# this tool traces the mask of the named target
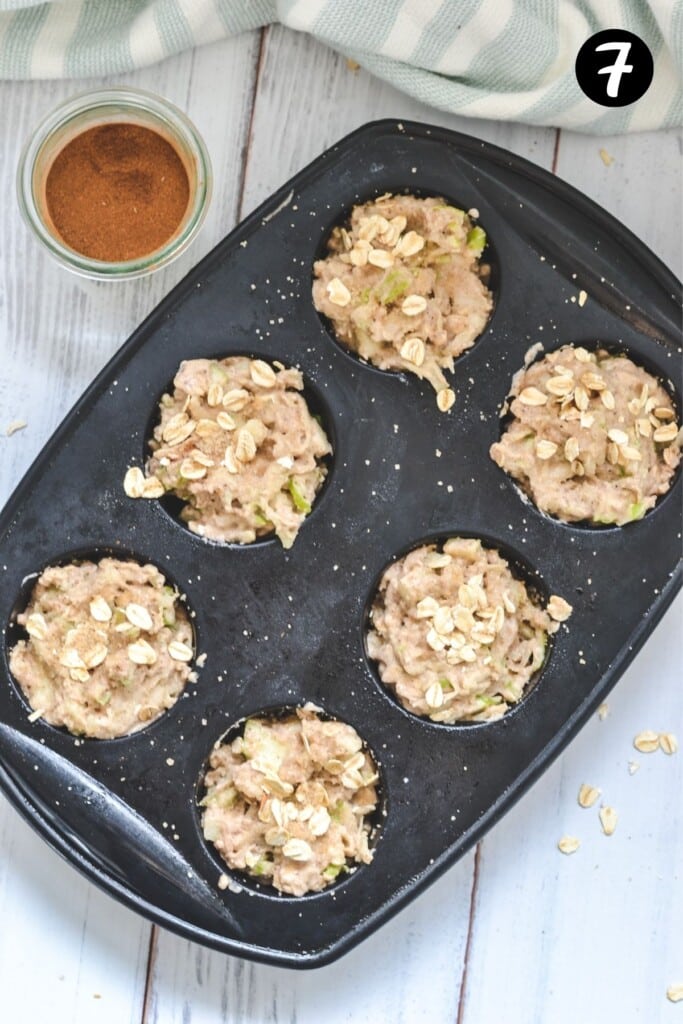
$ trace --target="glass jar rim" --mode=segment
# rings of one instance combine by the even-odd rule
[[[206,145],[194,124],[180,109],[162,97],[143,90],[123,86],[115,88],[104,88],[77,94],[52,109],[36,127],[23,148],[17,168],[17,196],[22,215],[35,236],[61,265],[80,276],[98,280],[123,280],[144,276],[168,264],[187,249],[196,236],[205,218],[212,192],[212,168]],[[191,207],[183,218],[184,226],[162,246],[141,257],[124,261],[102,261],[84,255],[64,244],[48,227],[40,212],[34,189],[34,169],[38,158],[49,140],[78,116],[114,107],[147,115],[183,143],[196,165],[196,186]]]

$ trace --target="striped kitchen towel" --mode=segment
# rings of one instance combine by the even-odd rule
[[[122,73],[162,59],[187,48],[275,22],[309,33],[421,102],[461,115],[567,127],[588,132],[610,133],[669,127],[682,123],[683,0],[381,0],[50,0],[0,0],[0,78],[43,78],[101,76]],[[642,99],[626,107],[607,108],[594,103],[581,92],[574,77],[574,62],[579,48],[591,35],[605,28],[626,28],[646,42],[655,60],[654,82]]]

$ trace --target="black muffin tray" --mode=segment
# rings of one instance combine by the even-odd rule
[[[550,350],[570,342],[623,350],[667,382],[678,375],[680,286],[670,272],[621,224],[572,188],[527,161],[492,145],[442,128],[383,120],[363,127],[334,146],[277,192],[202,261],[133,334],[73,409],[20,484],[0,518],[0,616],[5,636],[0,663],[0,784],[11,801],[52,847],[106,891],[165,927],[224,952],[295,968],[329,963],[369,934],[465,853],[535,781],[602,701],[669,605],[679,585],[681,475],[651,513],[622,529],[562,525],[538,512],[488,456],[512,376],[538,341]],[[248,546],[214,545],[190,533],[161,502],[127,499],[122,484],[128,466],[143,464],[157,402],[183,359],[241,353],[298,366],[335,447],[328,479],[290,552],[271,539]],[[556,634],[540,678],[518,705],[498,722],[440,725],[410,715],[383,687],[363,648],[368,611],[379,576],[390,561],[413,546],[452,535],[472,535],[496,547],[545,594],[558,593],[574,606],[573,616]],[[21,635],[15,617],[26,603],[34,575],[47,565],[107,554],[153,562],[185,593],[205,664],[176,706],[138,734],[112,741],[80,740],[29,716],[30,709],[8,671],[8,647]],[[380,764],[382,813],[373,859],[320,894],[291,898],[232,874],[202,839],[197,800],[211,745],[243,717],[308,702],[355,727]],[[443,196],[458,207],[477,209],[490,241],[483,258],[489,263],[496,307],[478,343],[458,360],[451,378],[457,401],[449,414],[439,413],[431,387],[407,375],[377,371],[341,348],[311,303],[312,266],[333,226],[344,220],[353,204],[391,190]],[[216,886],[223,870],[232,879],[226,891]]]

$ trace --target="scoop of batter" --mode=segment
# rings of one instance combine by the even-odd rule
[[[513,418],[500,440],[489,449],[492,459],[520,483],[538,508],[562,520],[621,525],[641,518],[669,488],[680,457],[680,437],[674,408],[669,394],[653,376],[624,356],[567,345],[541,359],[516,375],[512,384],[510,410]]]
[[[373,855],[367,844],[370,828],[367,818],[377,805],[376,781],[378,777],[376,767],[354,728],[342,722],[321,720],[314,709],[307,707],[284,719],[252,718],[245,723],[243,734],[231,743],[216,744],[205,779],[202,825],[205,838],[214,845],[229,867],[243,871],[283,892],[297,896],[323,889],[358,863],[369,863]]]
[[[347,228],[335,228],[328,242],[329,255],[314,264],[313,298],[316,309],[329,318],[340,341],[365,359],[382,369],[406,370],[428,380],[438,393],[437,402],[442,411],[449,410],[454,397],[442,370],[453,369],[454,359],[472,345],[487,324],[493,299],[483,280],[488,269],[478,262],[487,238],[482,228],[473,225],[469,215],[439,198],[419,198],[408,195],[387,195],[354,208]]]
[[[10,653],[10,669],[36,714],[54,726],[64,726],[74,734],[104,739],[125,735],[145,726],[175,704],[189,679],[194,651],[192,628],[177,593],[154,566],[106,558],[97,563],[88,562],[48,568],[37,578],[27,609],[17,617],[29,637],[19,641]]]
[[[161,397],[160,419],[151,442],[153,453],[147,465],[147,479],[135,466],[127,472],[123,486],[130,497],[159,497],[169,491],[185,502],[181,515],[192,531],[214,541],[248,543],[274,532],[286,549],[292,545],[326,475],[326,467],[319,460],[331,452],[330,442],[302,396],[303,380],[299,370],[244,357],[231,357],[220,360],[196,359],[183,362],[175,378],[173,394]]]
[[[561,598],[553,595],[545,610],[532,600],[523,582],[512,575],[505,558],[476,539],[450,538],[439,551],[434,544],[417,548],[391,565],[383,575],[372,609],[367,642],[368,655],[377,663],[381,680],[390,687],[407,710],[438,722],[451,723],[464,720],[488,720],[501,717],[510,706],[520,700],[528,683],[544,661],[547,638],[571,613],[571,607]]]

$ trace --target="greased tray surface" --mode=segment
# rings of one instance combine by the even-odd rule
[[[14,804],[54,848],[114,896],[172,930],[227,952],[294,967],[327,963],[358,942],[466,851],[530,785],[573,736],[615,682],[668,606],[679,584],[681,478],[645,519],[621,529],[562,525],[536,511],[487,455],[500,430],[499,410],[530,345],[598,342],[629,353],[663,379],[679,378],[679,286],[674,277],[632,234],[582,195],[530,163],[489,144],[438,127],[386,121],[361,127],[291,180],[202,261],[137,330],[77,404],[17,489],[0,519],[0,616],[5,636],[0,659],[0,784]],[[299,366],[335,446],[329,479],[289,553],[274,540],[243,547],[213,545],[189,533],[157,501],[129,500],[121,487],[127,467],[142,464],[156,404],[182,359],[243,353]],[[374,587],[387,562],[419,542],[455,534],[481,536],[533,577],[542,591],[567,597],[575,612],[555,637],[541,677],[521,703],[496,723],[443,726],[410,716],[382,687],[363,650],[365,622]],[[373,860],[321,894],[290,899],[241,879],[242,889],[220,891],[215,883],[225,866],[201,839],[197,787],[213,743],[244,716],[309,700],[355,727],[380,763],[383,814]],[[29,708],[9,675],[7,653],[33,575],[50,563],[109,552],[155,563],[186,595],[205,664],[174,709],[137,735],[112,741],[80,740],[28,717]],[[399,189],[443,196],[464,209],[476,207],[488,236],[495,309],[485,334],[455,365],[456,404],[448,416],[439,412],[429,385],[364,365],[337,345],[310,302],[311,267],[333,225],[358,201]],[[574,301],[580,288],[590,296],[582,308]]]

